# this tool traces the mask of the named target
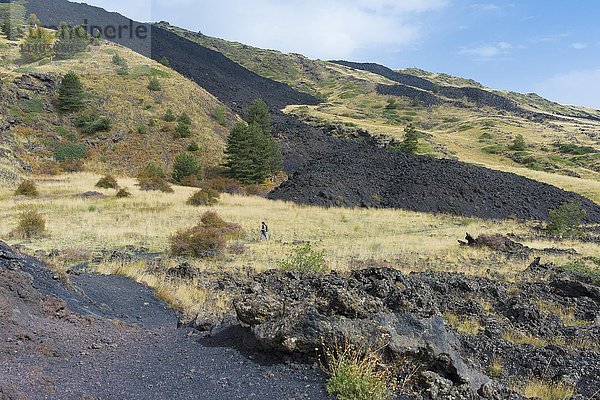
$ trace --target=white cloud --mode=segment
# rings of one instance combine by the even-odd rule
[[[497,57],[501,55],[508,54],[514,47],[513,45],[507,42],[501,42],[492,45],[474,46],[475,47],[464,46],[460,48],[458,53],[462,55],[466,55],[479,60],[490,60]]]
[[[284,51],[301,53],[314,58],[349,58],[360,49],[381,47],[390,50],[397,50],[415,43],[422,37],[422,14],[442,9],[450,0],[290,0],[286,1],[270,0],[255,0],[250,3],[243,0],[153,0],[155,19],[166,19],[175,24],[227,39],[242,41],[247,44],[265,48],[274,48]]]
[[[471,7],[476,10],[481,11],[488,11],[486,12],[493,11],[499,11],[500,7],[497,5],[489,3],[476,3],[478,4],[473,4]]]
[[[588,45],[584,43],[576,42],[571,44],[571,48],[578,50],[582,50],[588,48]]]
[[[544,96],[555,101],[566,104],[572,104],[591,107],[600,109],[600,68],[589,70],[576,70],[555,75],[545,81],[538,84],[535,89],[538,93]]]

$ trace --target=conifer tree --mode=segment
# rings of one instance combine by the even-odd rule
[[[271,135],[272,131],[272,124],[267,104],[261,99],[256,99],[251,105],[246,112],[247,116],[246,121],[247,119],[248,124],[257,123],[261,128],[263,132],[267,135]]]
[[[173,168],[173,172],[172,177],[177,183],[181,183],[185,178],[193,176],[199,178],[201,170],[200,162],[193,156],[187,153],[181,153],[175,160]]]
[[[277,142],[271,135],[271,122],[267,105],[261,100],[256,100],[247,111],[249,125],[242,123],[236,124],[230,134],[226,151],[226,161],[225,165],[229,171],[230,176],[244,183],[263,183],[272,175],[277,174],[282,168],[282,160],[280,148]]]
[[[84,108],[83,98],[84,96],[84,91],[83,86],[78,76],[72,70],[63,77],[59,90],[59,109],[64,112],[74,112],[79,111]]]
[[[14,21],[8,16],[6,16],[3,21],[2,24],[2,32],[7,39],[10,40],[16,40],[19,36],[19,30]]]
[[[419,134],[413,124],[409,124],[405,130],[405,137],[403,141],[400,146],[400,150],[406,153],[415,154],[418,149]]]

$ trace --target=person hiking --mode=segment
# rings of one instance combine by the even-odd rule
[[[268,237],[268,227],[266,223],[264,222],[262,222],[261,227],[261,240],[269,240]]]

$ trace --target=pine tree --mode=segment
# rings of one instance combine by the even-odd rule
[[[79,111],[84,108],[83,98],[84,96],[84,91],[83,86],[78,76],[73,71],[69,71],[63,78],[59,90],[59,109],[64,112],[74,112]]]
[[[187,153],[181,153],[175,160],[173,167],[173,172],[172,177],[177,183],[181,183],[185,178],[193,176],[199,178],[201,169],[200,162],[193,156]]]
[[[66,59],[72,58],[75,54],[87,51],[90,40],[90,37],[87,31],[81,26],[71,27],[67,24],[63,22],[56,34],[56,41],[54,47],[55,53],[57,58]]]
[[[5,17],[2,23],[2,32],[8,40],[14,40],[18,39],[19,35],[19,30],[14,21],[8,16],[6,17]]]
[[[419,134],[414,126],[410,123],[405,130],[405,137],[403,141],[400,146],[400,150],[406,153],[415,154],[418,149]]]
[[[33,62],[54,56],[53,43],[54,39],[52,34],[46,30],[38,26],[38,28],[30,29],[29,34],[21,46],[21,54],[23,59],[28,62]]]
[[[266,103],[260,99],[256,99],[251,105],[246,112],[247,116],[246,121],[247,119],[248,124],[257,123],[261,128],[263,132],[267,135],[271,135],[272,131],[272,125],[268,107]]]
[[[261,100],[256,100],[247,111],[249,125],[241,123],[236,124],[230,135],[226,151],[226,161],[225,166],[229,169],[230,176],[244,183],[263,183],[272,175],[276,175],[282,168],[282,158],[279,145],[271,134],[271,121],[267,105]]]

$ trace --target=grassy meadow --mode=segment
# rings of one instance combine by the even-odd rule
[[[130,246],[144,247],[157,252],[169,251],[169,237],[177,231],[195,225],[207,210],[214,210],[226,220],[240,224],[246,230],[246,237],[241,241],[248,249],[241,255],[229,254],[221,259],[193,261],[201,269],[234,269],[246,267],[259,271],[275,268],[294,246],[294,242],[310,241],[317,250],[324,250],[329,265],[334,269],[343,271],[373,262],[392,266],[407,272],[430,269],[464,272],[468,274],[483,275],[489,270],[511,279],[526,267],[531,260],[510,259],[487,250],[460,247],[456,241],[463,238],[466,232],[476,235],[483,233],[505,233],[529,234],[535,224],[515,221],[488,221],[470,218],[395,210],[324,208],[299,205],[256,197],[222,195],[220,202],[211,208],[187,206],[186,201],[195,189],[176,186],[173,194],[139,191],[133,178],[119,178],[119,184],[132,192],[132,198],[116,199],[114,190],[103,190],[93,187],[100,177],[89,172],[53,177],[40,177],[36,179],[40,193],[39,198],[14,197],[12,187],[0,188],[0,237],[12,244],[18,244],[31,251],[86,249],[92,251]],[[34,208],[46,217],[49,236],[40,239],[28,240],[10,238],[10,232],[15,228],[19,213]],[[556,243],[549,241],[537,241],[529,244],[536,248],[557,247],[574,248],[583,255],[594,255],[597,249],[593,245],[574,241]],[[270,226],[271,241],[260,241],[260,221],[266,221]],[[92,190],[103,192],[107,196],[99,199],[86,199],[73,196]],[[569,256],[544,257],[544,261],[569,262]]]

